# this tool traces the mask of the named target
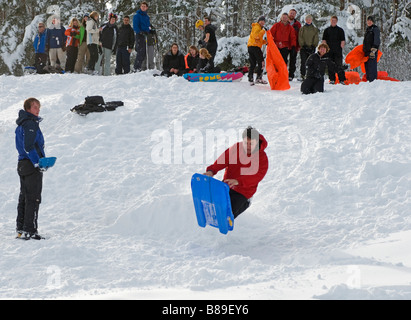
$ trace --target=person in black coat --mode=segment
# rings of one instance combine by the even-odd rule
[[[118,35],[118,39],[117,44],[118,42],[116,57],[116,67],[115,72],[117,75],[121,74],[125,74],[129,73],[131,69],[130,64],[130,55],[133,49],[135,42],[135,36],[134,31],[130,24],[130,17],[126,15],[123,19],[123,23],[119,30]]]
[[[184,73],[185,69],[185,65],[184,56],[179,50],[179,46],[175,43],[171,45],[171,50],[164,56],[163,63],[163,70],[161,74],[163,76],[167,76],[169,77],[175,75],[180,76]]]
[[[197,72],[200,73],[220,73],[220,68],[216,67],[214,67],[214,63],[213,58],[206,48],[201,48],[199,52],[199,61],[197,67]]]
[[[185,73],[193,73],[197,72],[197,67],[199,60],[199,51],[197,47],[193,45],[191,47],[190,45],[189,51],[185,57]]]
[[[367,81],[371,82],[377,79],[378,72],[377,71],[377,58],[378,50],[380,43],[380,31],[378,27],[374,23],[374,19],[371,15],[367,19],[367,26],[363,42],[363,49],[365,56],[369,56],[369,60],[365,62],[365,66]]]
[[[301,86],[301,92],[304,94],[309,94],[324,91],[324,77],[326,66],[329,70],[331,69],[338,70],[338,75],[340,79],[344,77],[344,67],[337,67],[327,54],[329,51],[328,45],[323,43],[318,46],[318,51],[315,53],[310,55],[306,62],[306,78],[303,82]],[[340,82],[343,84],[345,82]]]
[[[328,54],[329,58],[334,62],[337,67],[337,69],[342,67],[343,63],[343,55],[342,51],[345,45],[345,33],[343,29],[337,25],[339,19],[335,16],[331,16],[331,25],[325,29],[323,35],[322,42],[328,45],[330,49]],[[336,79],[335,74],[338,71],[334,70],[329,70],[330,83],[334,84]],[[346,81],[344,74],[343,77],[340,81]]]

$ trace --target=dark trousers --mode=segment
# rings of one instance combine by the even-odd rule
[[[36,53],[35,56],[35,67],[37,71],[38,74],[41,74],[46,73],[43,70],[47,65],[48,58],[48,54],[46,53]]]
[[[305,77],[306,73],[306,62],[309,56],[315,52],[315,47],[302,47],[300,51],[301,64],[300,71],[302,77]]]
[[[324,78],[322,77],[320,78],[308,78],[303,81],[301,85],[301,92],[304,94],[309,94],[319,92],[324,92]]]
[[[207,43],[206,48],[209,52],[212,57],[212,61],[214,61],[218,46],[218,43],[216,42],[212,43]]]
[[[116,60],[116,66],[115,73],[118,74],[128,74],[130,71],[130,54],[127,48],[128,47],[120,47],[117,49]]]
[[[95,70],[95,66],[98,60],[99,56],[98,49],[98,45],[96,44],[89,44],[88,47],[90,55],[90,57],[87,69],[93,71]]]
[[[254,73],[256,66],[257,68],[257,79],[261,79],[262,78],[263,68],[263,63],[264,59],[262,51],[259,47],[255,46],[250,46],[249,48],[248,46],[249,60],[250,64],[248,76],[250,82],[254,80]]]
[[[39,206],[41,202],[42,183],[43,173],[33,166],[30,160],[20,160],[17,169],[20,179],[20,191],[17,210],[16,230],[33,234],[37,232],[37,223]]]
[[[377,60],[376,58],[372,59],[370,58],[366,63],[365,61],[365,66],[367,81],[371,82],[377,79],[378,74],[377,67]]]
[[[78,47],[70,46],[68,46],[67,49],[67,57],[65,69],[66,72],[69,72],[73,73],[74,71],[75,66],[78,54]]]
[[[248,199],[243,195],[231,189],[230,189],[229,193],[231,202],[232,212],[234,216],[234,218],[238,217],[241,213],[245,211],[250,205],[249,199]]]
[[[134,69],[137,70],[141,70],[142,66],[142,63],[146,57],[146,47],[147,45],[146,40],[146,36],[145,35],[140,33],[141,34],[136,34],[135,48],[136,52],[136,57],[134,65]]]
[[[295,47],[293,47],[289,52],[290,59],[289,60],[289,76],[290,78],[294,78],[294,76],[296,69],[297,51]]]
[[[290,49],[289,51],[288,47],[284,47],[284,48],[279,49],[280,53],[281,54],[286,65],[288,64],[288,56]]]
[[[329,59],[335,63],[335,68],[329,68],[328,73],[330,81],[334,81],[337,79],[336,78],[335,74],[338,73],[339,78],[340,82],[346,80],[345,75],[345,73],[341,72],[342,68],[342,59],[343,61],[342,49],[337,51],[330,50],[328,54],[329,55]]]

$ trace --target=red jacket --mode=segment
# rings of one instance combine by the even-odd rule
[[[238,185],[232,187],[233,190],[243,195],[248,199],[249,199],[256,193],[259,182],[263,179],[267,172],[269,164],[268,165],[268,160],[265,150],[268,144],[264,136],[260,135],[260,149],[250,155],[247,155],[242,142],[236,143],[222,154],[218,158],[213,165],[207,167],[207,171],[211,171],[215,174],[220,170],[225,169],[224,177],[223,180],[228,179],[236,179],[239,183]]]
[[[79,43],[80,33],[79,28],[69,27],[71,28],[66,29],[65,34],[67,36],[66,47],[71,46],[78,47]],[[74,36],[71,34],[75,34],[75,36]]]
[[[275,24],[274,24],[270,30],[271,33],[274,39],[275,44],[276,44],[279,49],[286,47],[290,49],[297,46],[297,40],[295,30],[288,22],[285,26],[281,21]]]

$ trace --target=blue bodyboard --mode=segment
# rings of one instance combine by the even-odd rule
[[[194,174],[192,177],[191,184],[193,200],[198,223],[200,227],[205,227],[208,225],[218,228],[221,233],[226,234],[234,229],[234,217],[232,213],[230,196],[229,193],[229,187],[226,183],[205,175],[199,174]]]

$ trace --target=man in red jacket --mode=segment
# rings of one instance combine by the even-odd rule
[[[288,60],[288,55],[290,51],[295,50],[297,45],[296,34],[294,28],[290,24],[289,17],[287,13],[283,13],[281,17],[281,21],[273,25],[270,31],[273,37],[274,41],[278,48],[287,66]]]
[[[220,170],[225,169],[223,181],[229,185],[230,189],[230,195],[232,211],[235,218],[247,209],[250,205],[250,200],[257,190],[257,186],[267,173],[268,167],[268,159],[265,150],[268,144],[265,138],[255,128],[249,127],[242,134],[243,141],[235,144],[228,149],[221,155],[218,158],[213,165],[209,166],[204,174],[211,177],[218,173]]]

